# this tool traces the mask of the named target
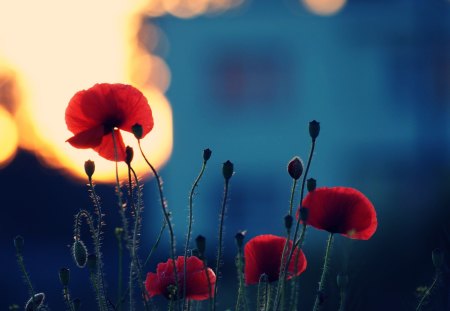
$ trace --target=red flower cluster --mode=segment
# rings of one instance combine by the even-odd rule
[[[353,239],[367,240],[375,233],[377,226],[377,221],[375,209],[369,199],[356,189],[344,187],[336,187],[330,188],[325,187],[318,188],[308,193],[302,203],[303,208],[308,208],[308,213],[307,224],[319,229],[327,231],[331,233],[338,233]],[[297,217],[299,216],[299,212],[297,212]]]
[[[252,239],[246,244],[244,249],[245,263],[245,280],[246,284],[257,284],[262,274],[266,274],[270,283],[279,279],[280,268],[283,249],[286,242],[286,238],[270,235],[261,235]],[[306,269],[307,263],[306,259],[302,251],[296,248],[293,254],[292,259],[288,267],[287,276],[288,279],[301,274]],[[288,254],[291,251],[293,244],[290,240],[286,253]],[[298,255],[297,267],[295,267],[295,259]],[[287,260],[287,255],[285,255],[285,260]]]
[[[204,300],[214,296],[214,287],[216,280],[216,276],[211,268],[209,268],[205,271],[204,265],[202,260],[195,256],[187,257],[186,264],[187,271],[186,288],[186,299],[197,300]],[[158,295],[163,295],[167,298],[170,299],[173,294],[170,287],[176,285],[172,259],[170,259],[165,263],[158,263],[156,273],[149,272],[146,277],[145,286],[150,297]],[[176,260],[176,266],[178,278],[178,284],[177,288],[180,294],[179,293],[180,298],[184,292],[183,288],[184,284],[184,256],[179,256]],[[208,283],[208,278],[206,273],[208,273],[210,285]]]
[[[83,90],[76,93],[70,101],[65,113],[65,118],[68,129],[75,135],[67,140],[71,145],[77,148],[93,148],[101,156],[109,160],[116,161],[114,148],[113,135],[113,131],[116,139],[117,153],[117,161],[124,161],[126,157],[125,146],[121,135],[119,129],[132,132],[132,126],[136,124],[141,124],[143,131],[143,137],[153,129],[153,121],[152,112],[147,100],[139,90],[129,85],[119,84],[111,84],[104,83],[97,84],[87,90]]]

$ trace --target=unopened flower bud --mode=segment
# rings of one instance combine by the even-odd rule
[[[441,269],[443,267],[444,261],[444,252],[439,248],[437,248],[432,251],[432,260],[433,264],[437,270]]]
[[[337,276],[337,280],[336,278],[338,288],[342,290],[343,290],[347,287],[348,283],[348,276],[346,274],[340,273]]]
[[[288,165],[287,169],[289,174],[293,179],[298,180],[301,176],[303,172],[303,164],[300,158],[296,156],[288,163]]]
[[[24,238],[21,236],[19,235],[15,237],[14,242],[14,243],[16,250],[17,253],[20,254],[22,253],[24,244]]]
[[[84,268],[86,264],[87,258],[87,249],[84,243],[80,240],[76,240],[73,245],[72,248],[72,253],[74,260],[76,264],[79,268]]]
[[[203,153],[203,158],[205,162],[209,160],[211,156],[212,152],[209,148],[208,148],[204,150]]]
[[[75,298],[72,302],[73,302],[74,310],[74,311],[78,311],[80,308],[81,304],[81,300],[79,298]]]
[[[34,311],[41,310],[41,306],[43,303],[45,299],[45,294],[43,293],[38,293],[31,297],[26,304],[25,309],[27,311]]]
[[[95,171],[95,162],[90,160],[86,160],[84,166],[85,172],[89,179],[91,179]]]
[[[126,146],[125,153],[126,153],[125,162],[128,165],[130,165],[132,161],[134,156],[134,152],[132,147],[128,146]]]
[[[132,131],[134,135],[137,139],[141,139],[143,135],[143,130],[142,125],[141,125],[137,123],[132,126]]]
[[[226,181],[227,181],[231,178],[234,173],[234,167],[233,163],[228,160],[223,165],[223,175]]]
[[[293,217],[290,215],[286,215],[284,218],[285,226],[287,230],[290,230],[292,226],[293,222]]]
[[[316,180],[313,178],[309,178],[307,181],[307,186],[308,192],[311,192],[315,190],[316,188],[316,184],[317,186]]]
[[[309,214],[309,209],[306,207],[302,207],[299,212],[300,219],[305,223],[307,222]]]
[[[314,120],[309,123],[309,133],[313,141],[315,141],[318,136],[320,132],[320,123],[315,120]]]
[[[195,240],[197,249],[198,251],[201,255],[202,256],[204,255],[206,247],[206,238],[204,236],[200,235],[198,235]]]
[[[95,254],[89,254],[87,257],[87,266],[91,274],[92,273],[96,273],[97,269],[97,258]]]
[[[70,270],[67,268],[61,268],[59,272],[59,276],[61,284],[64,286],[68,286],[70,279]]]
[[[236,246],[237,244],[238,249],[242,249],[243,245],[243,243],[246,233],[245,229],[244,231],[238,231],[238,232],[235,236]]]

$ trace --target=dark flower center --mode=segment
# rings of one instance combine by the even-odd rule
[[[107,118],[103,123],[104,133],[105,135],[110,133],[116,128],[120,128],[121,124],[122,126],[122,122],[121,118],[115,117],[109,117],[111,118]]]

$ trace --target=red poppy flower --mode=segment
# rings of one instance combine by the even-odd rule
[[[279,279],[281,260],[283,250],[286,240],[286,238],[270,235],[261,235],[252,239],[246,244],[244,249],[245,263],[245,280],[246,284],[258,284],[262,274],[266,274],[270,283]],[[289,279],[300,274],[306,269],[307,261],[302,251],[297,248],[295,250],[287,272],[287,278]],[[294,244],[290,240],[287,252],[288,255]],[[295,259],[298,254],[299,257],[296,270],[295,267]],[[287,260],[287,255],[285,255],[285,259]]]
[[[116,139],[117,153],[117,161],[124,161],[126,157],[125,146],[121,135],[119,129],[132,132],[132,126],[137,123],[141,125],[143,129],[143,137],[153,129],[153,121],[152,112],[147,100],[139,90],[130,85],[101,83],[103,84],[97,84],[88,89],[77,92],[70,101],[65,113],[65,118],[68,129],[75,135],[67,140],[72,146],[83,149],[92,148],[101,156],[109,160],[116,161],[115,156],[113,138],[113,131]]]
[[[373,235],[377,227],[377,221],[375,209],[369,199],[356,189],[344,187],[334,187],[332,188],[322,187],[308,193],[301,205],[309,209],[307,224],[319,229],[325,230],[331,233],[338,233],[353,239],[367,240]]]
[[[186,261],[187,274],[186,285],[186,299],[197,300],[204,300],[214,296],[214,286],[216,281],[216,277],[212,269],[207,268],[207,272],[209,277],[210,287],[208,284],[208,278],[205,271],[203,261],[195,256],[189,256]],[[156,273],[149,272],[146,278],[145,285],[146,289],[151,297],[158,295],[163,295],[170,300],[170,287],[175,285],[175,278],[172,259],[170,259],[165,263],[158,263]],[[184,292],[183,288],[184,284],[184,256],[179,256],[176,260],[176,264],[178,279],[178,288],[180,295]],[[209,287],[211,291],[209,296]]]

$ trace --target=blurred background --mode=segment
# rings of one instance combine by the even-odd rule
[[[316,178],[319,186],[351,186],[363,192],[375,205],[379,223],[377,233],[368,241],[354,241],[338,236],[334,245],[326,293],[325,310],[338,309],[336,274],[344,271],[349,277],[348,310],[412,310],[417,306],[417,287],[430,285],[435,274],[430,252],[437,247],[450,250],[450,1],[446,0],[209,0],[85,1],[67,4],[46,0],[26,5],[0,0],[0,184],[3,215],[0,219],[0,310],[7,310],[12,303],[22,306],[29,298],[15,259],[13,238],[20,233],[25,239],[24,259],[36,291],[45,293],[51,310],[63,310],[64,304],[58,277],[59,267],[70,267],[72,275],[71,293],[82,300],[84,310],[96,309],[87,271],[76,268],[69,251],[73,238],[73,215],[82,208],[92,209],[83,175],[83,162],[94,158],[99,170],[94,176],[105,213],[104,257],[108,288],[115,302],[118,251],[113,228],[120,226],[113,186],[114,165],[88,150],[74,150],[64,141],[71,136],[64,125],[64,111],[73,93],[99,82],[128,82],[142,89],[154,111],[155,129],[145,140],[144,149],[160,171],[177,238],[177,253],[182,255],[187,223],[188,194],[201,166],[203,149],[210,148],[213,153],[195,196],[193,238],[202,233],[207,239],[207,257],[214,263],[223,190],[222,163],[230,159],[235,165],[227,207],[223,269],[218,310],[234,309],[236,290],[234,233],[247,229],[247,240],[259,234],[284,235],[283,219],[289,208],[291,181],[285,166],[296,154],[306,161],[310,146],[307,123],[314,119],[322,124],[309,176]],[[327,233],[309,228],[304,247],[309,266],[300,279],[302,309],[311,309],[323,259]],[[156,184],[139,156],[135,166],[145,182],[145,212],[140,256],[146,257],[160,229],[162,220]],[[445,279],[431,297],[426,310],[450,310],[449,280]],[[151,271],[169,256],[167,233],[146,269]],[[157,297],[155,302],[164,306],[164,298]],[[87,233],[83,239],[93,249]]]

